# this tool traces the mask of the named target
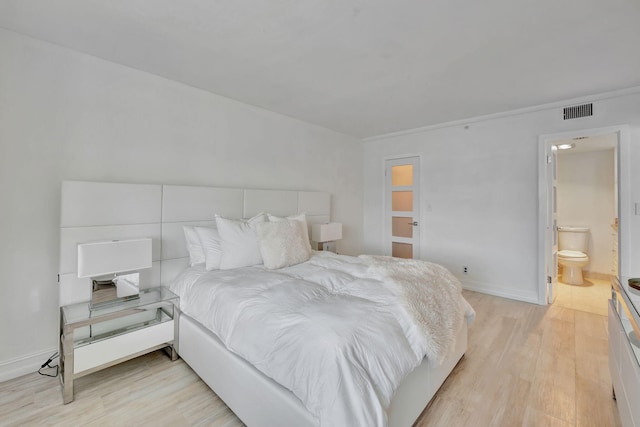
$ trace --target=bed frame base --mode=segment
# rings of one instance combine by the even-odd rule
[[[183,359],[244,423],[251,427],[296,426],[319,426],[319,420],[305,409],[301,401],[288,390],[264,375],[243,359],[227,350],[220,340],[213,334],[187,315],[181,314],[179,322],[179,341],[178,352]],[[419,416],[463,355],[467,346],[467,322],[463,321],[456,337],[456,345],[451,350],[442,364],[434,366],[426,360],[403,381],[393,398],[389,411],[389,427],[410,427]]]

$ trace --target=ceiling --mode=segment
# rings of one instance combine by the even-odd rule
[[[610,134],[564,139],[554,141],[554,145],[569,144],[573,145],[572,149],[558,150],[558,155],[566,155],[586,152],[608,150],[613,150],[617,147],[618,141],[618,136],[615,132]]]
[[[0,0],[0,23],[2,27],[283,114],[358,137],[365,137],[548,103],[640,85],[640,0],[428,0],[321,0]]]

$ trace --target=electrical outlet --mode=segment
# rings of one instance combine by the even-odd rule
[[[467,266],[463,266],[462,269],[464,274],[468,274],[468,268]]]

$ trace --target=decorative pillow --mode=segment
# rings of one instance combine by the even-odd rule
[[[311,256],[311,250],[308,238],[308,230],[304,222],[297,220],[285,220],[273,222],[265,222],[257,225],[259,247],[263,260],[265,266],[270,269],[277,269],[297,264],[308,260]]]
[[[199,237],[194,226],[183,226],[183,231],[185,236],[186,246],[189,254],[190,262],[191,266],[205,262],[205,256],[201,242]]]
[[[216,228],[200,227],[194,227],[201,243],[206,264],[206,270],[210,270],[219,269],[221,261],[222,251],[219,232]]]
[[[311,251],[311,247],[309,237],[309,231],[305,213],[301,214],[284,218],[268,214],[268,218],[270,222],[279,222],[283,221],[292,220],[298,221],[302,223],[305,231],[304,236],[305,242]]]
[[[265,216],[263,212],[248,220],[239,220],[229,219],[216,215],[216,221],[219,234],[222,253],[219,269],[229,269],[260,264],[262,264],[262,258],[258,244],[256,229],[257,224],[265,222]]]

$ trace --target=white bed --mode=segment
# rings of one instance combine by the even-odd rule
[[[317,426],[317,420],[291,392],[264,375],[243,359],[228,351],[224,345],[212,333],[188,316],[183,316],[180,321],[180,355],[199,376],[233,411],[247,426]],[[396,392],[388,411],[388,425],[392,427],[410,426],[415,422],[465,353],[467,341],[467,324],[461,324],[456,336],[456,343],[445,360],[439,365],[435,365],[426,360],[408,376],[404,380]]]
[[[411,425],[464,352],[466,345],[466,322],[462,319],[465,301],[460,296],[460,311],[449,315],[460,318],[451,332],[452,344],[445,345],[440,362],[436,356],[421,365],[425,350],[415,323],[400,303],[393,287],[373,275],[366,259],[320,253],[304,263],[272,272],[260,266],[229,270],[206,271],[201,264],[188,269],[171,285],[171,290],[181,296],[182,314],[179,353],[240,417],[247,425],[310,425],[387,426],[387,414],[391,419],[390,425]],[[419,366],[396,394],[391,410],[388,406],[394,391],[403,378]],[[465,314],[470,318],[473,312],[469,307]]]
[[[61,305],[88,299],[88,286],[78,280],[71,266],[76,243],[90,240],[147,236],[154,238],[154,268],[141,281],[141,288],[159,283],[167,287],[189,266],[182,229],[183,225],[213,225],[213,213],[218,212],[230,217],[247,218],[262,210],[279,215],[286,215],[306,212],[309,223],[326,222],[330,219],[330,198],[327,193],[267,190],[226,189],[203,187],[75,182],[64,182],[63,187],[62,204],[61,253]],[[229,351],[215,335],[190,316],[182,313],[179,320],[178,353],[222,399],[244,423],[250,426],[318,426],[318,420],[291,391],[273,381],[242,358]],[[401,383],[394,395],[387,410],[388,426],[409,426],[415,421],[465,352],[467,344],[467,322],[460,322],[455,334],[455,339],[440,363],[425,359]],[[129,205],[128,213],[112,212],[104,206],[118,206]]]

